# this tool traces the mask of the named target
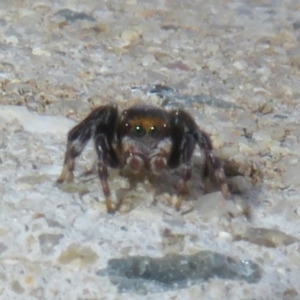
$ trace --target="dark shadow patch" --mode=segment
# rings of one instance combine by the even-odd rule
[[[108,276],[111,282],[118,287],[119,292],[134,292],[146,294],[150,292],[160,292],[172,289],[182,289],[208,280],[214,278],[219,278],[229,280],[241,280],[250,283],[255,283],[259,282],[262,276],[262,270],[260,266],[252,261],[235,259],[229,256],[209,251],[203,251],[192,255],[168,254],[160,258],[154,258],[147,256],[133,256],[125,258],[112,259],[108,261],[108,265],[106,269],[97,271],[97,275],[104,276]]]
[[[90,15],[86,14],[87,13],[81,12],[73,11],[69,9],[60,9],[56,14],[61,16],[65,18],[66,20],[67,21],[72,23],[77,21],[80,20],[86,20],[91,22],[95,22],[96,20],[95,18]]]

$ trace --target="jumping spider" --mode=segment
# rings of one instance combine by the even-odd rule
[[[174,169],[183,164],[183,172],[177,188],[179,195],[186,193],[187,189],[186,183],[191,178],[192,164],[192,156],[197,143],[204,155],[204,167],[212,169],[214,177],[224,197],[228,198],[230,194],[226,183],[223,169],[219,160],[213,153],[212,143],[207,133],[199,128],[194,120],[188,113],[181,109],[177,109],[169,111],[154,106],[138,105],[133,106],[119,113],[116,105],[106,105],[98,107],[68,133],[67,146],[62,173],[56,182],[72,181],[74,176],[75,158],[80,155],[89,139],[93,137],[98,158],[98,172],[106,202],[107,211],[111,213],[118,209],[120,204],[113,209],[108,181],[108,167],[122,169],[127,166],[133,173],[138,173],[143,170],[156,175],[166,168]],[[178,211],[181,206],[183,197],[179,197],[175,206]]]

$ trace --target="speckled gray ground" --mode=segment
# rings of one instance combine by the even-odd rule
[[[38,1],[0,0],[0,191],[1,197],[0,232],[0,299],[242,299],[249,300],[300,299],[300,206],[299,165],[300,133],[299,129],[300,99],[300,2],[295,0],[230,1],[140,0],[114,1],[44,0]],[[148,84],[165,84],[176,89],[170,100],[173,104],[184,105],[211,136],[218,155],[232,168],[245,176],[243,183],[249,186],[250,179],[255,185],[243,195],[240,203],[225,204],[219,192],[201,196],[196,171],[190,185],[191,193],[183,209],[193,205],[195,209],[186,215],[177,214],[170,203],[174,200],[172,188],[157,186],[162,190],[157,207],[152,204],[154,189],[148,182],[142,182],[133,190],[127,192],[129,210],[112,216],[106,214],[101,190],[96,176],[85,177],[81,174],[92,165],[94,158],[92,147],[87,149],[77,165],[76,184],[59,188],[54,183],[61,170],[67,131],[94,107],[104,103],[117,102],[122,108],[142,100],[161,105],[161,99],[142,92]],[[203,250],[210,250],[242,260],[250,260],[260,265],[263,271],[262,279],[256,283],[232,280],[214,279],[182,289],[142,295],[132,292],[120,294],[108,277],[98,276],[98,271],[105,268],[109,259],[138,255],[160,257],[168,253],[193,254]],[[112,189],[118,191],[128,187],[128,180],[114,171],[111,175]],[[240,205],[246,201],[252,209],[252,217],[249,221],[242,215]],[[132,86],[141,86],[141,91],[132,92]]]

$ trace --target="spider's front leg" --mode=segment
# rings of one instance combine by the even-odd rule
[[[108,175],[107,166],[116,167],[119,165],[119,161],[115,152],[112,146],[112,142],[115,135],[116,124],[118,116],[118,112],[116,106],[101,106],[93,111],[81,122],[68,132],[68,137],[63,169],[57,181],[59,183],[68,182],[72,181],[74,177],[73,173],[75,166],[75,159],[80,155],[90,138],[94,137],[94,140],[98,157],[98,172],[101,182],[108,212],[113,212],[110,196],[110,191],[107,179],[108,179]]]
[[[178,185],[178,193],[181,195],[187,192],[186,182],[191,179],[192,165],[192,157],[196,143],[204,153],[206,168],[208,168],[209,163],[214,171],[214,176],[224,197],[228,198],[230,194],[225,178],[224,171],[220,161],[213,153],[212,143],[207,133],[199,129],[196,123],[188,113],[182,110],[171,111],[171,137],[173,141],[173,148],[169,160],[169,167],[176,167],[181,163],[183,166],[183,173]],[[180,196],[176,204],[176,209],[179,210],[184,199]]]
[[[116,168],[120,166],[120,162],[116,153],[112,145],[113,139],[115,135],[115,130],[117,118],[110,120],[111,124],[107,126],[103,127],[103,123],[102,125],[97,127],[95,132],[94,139],[97,154],[98,158],[98,173],[102,186],[103,193],[105,197],[105,200],[108,213],[112,213],[119,208],[120,203],[118,203],[115,209],[112,207],[111,194],[108,182],[108,166]]]
[[[75,161],[76,157],[80,155],[93,133],[94,129],[94,124],[96,120],[95,110],[90,114],[84,120],[74,127],[68,132],[66,152],[65,153],[64,163],[62,171],[57,181],[58,183],[62,183],[66,181],[72,183],[74,176],[73,172],[75,167]]]
[[[190,129],[196,125],[188,114],[182,110],[170,111],[170,133],[173,145],[168,162],[168,166],[171,168],[176,168],[181,164],[183,167],[183,172],[181,178],[178,183],[177,188],[178,194],[179,192],[179,197],[175,206],[176,210],[180,210],[183,200],[183,195],[188,192],[187,183],[190,180],[192,172],[192,157],[196,144],[196,140],[193,135],[193,130]]]

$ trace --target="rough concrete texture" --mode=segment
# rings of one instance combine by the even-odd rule
[[[259,1],[225,0],[204,1],[172,0],[81,1],[77,0],[0,0],[0,79],[1,87],[0,110],[0,299],[228,299],[251,300],[300,299],[300,199],[299,162],[300,136],[299,126],[300,104],[300,2],[293,0],[263,0]],[[75,183],[58,186],[56,180],[61,171],[68,130],[97,106],[114,102],[122,109],[135,103],[150,103],[168,108],[184,106],[212,139],[216,154],[222,159],[231,189],[235,195],[233,201],[225,201],[218,191],[204,195],[200,180],[200,155],[196,151],[194,173],[189,185],[190,192],[183,204],[182,213],[176,212],[173,205],[177,198],[173,183],[181,171],[163,173],[152,185],[146,178],[138,181],[134,188],[129,188],[129,180],[115,169],[110,172],[110,183],[114,198],[121,196],[125,198],[121,211],[112,216],[106,213],[103,195],[97,175],[84,176],[84,172],[92,168],[95,158],[93,146],[89,145],[76,164]],[[210,251],[235,260],[237,265],[245,261],[258,265],[262,271],[260,279],[254,282],[225,277],[208,278],[177,288],[155,290],[155,281],[150,289],[120,291],[103,272],[111,261],[141,256],[157,259],[173,254],[190,256],[201,251]],[[156,84],[169,86],[162,95],[152,87]]]

